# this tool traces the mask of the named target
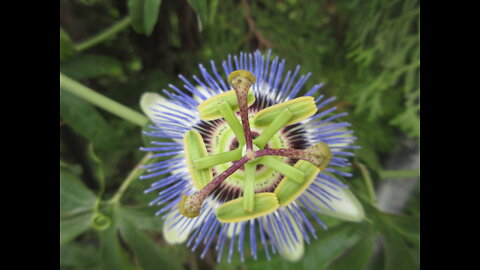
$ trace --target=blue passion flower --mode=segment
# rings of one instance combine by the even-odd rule
[[[322,84],[318,84],[304,92],[303,86],[311,74],[299,75],[300,65],[292,71],[284,72],[285,61],[278,58],[270,59],[271,51],[265,55],[257,51],[253,53],[241,53],[222,62],[222,73],[211,60],[211,72],[199,64],[201,78],[193,75],[193,82],[179,75],[184,84],[182,89],[170,84],[170,91],[163,90],[163,96],[156,93],[145,93],[140,101],[142,109],[152,122],[151,131],[145,133],[151,140],[150,145],[140,150],[153,152],[152,158],[164,157],[162,160],[146,166],[147,172],[140,178],[155,180],[145,192],[158,192],[158,197],[149,204],[159,206],[157,214],[165,218],[163,230],[166,241],[171,244],[184,243],[193,251],[200,249],[202,259],[210,248],[215,249],[218,262],[224,254],[229,262],[234,252],[238,252],[242,261],[249,255],[256,260],[259,252],[264,252],[268,259],[277,254],[291,261],[299,260],[304,252],[304,245],[317,238],[315,222],[327,229],[319,216],[327,215],[354,222],[363,220],[364,212],[361,204],[337,176],[350,177],[342,169],[351,165],[348,161],[356,139],[348,129],[350,123],[338,121],[346,113],[335,113],[336,107],[326,108],[334,99],[318,95]]]

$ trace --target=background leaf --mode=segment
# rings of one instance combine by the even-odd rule
[[[200,19],[202,25],[204,26],[207,24],[208,20],[208,1],[206,0],[187,0],[190,5],[195,11],[197,15]]]
[[[103,162],[96,154],[94,150],[94,146],[93,143],[89,143],[87,151],[87,154],[91,162],[93,174],[94,174],[96,179],[99,183],[99,196],[100,198],[103,194],[105,187],[105,175]]]
[[[155,214],[158,210],[158,208],[151,206],[153,207],[122,207],[120,210],[122,217],[123,217],[133,222],[136,227],[140,230],[153,230],[162,231],[163,221],[160,216],[155,216]]]
[[[83,269],[93,269],[99,262],[99,257],[98,250],[94,243],[83,243],[71,242],[66,244],[60,248],[60,266],[73,267]]]
[[[99,232],[100,246],[100,254],[101,268],[107,270],[111,269],[126,270],[133,269],[133,265],[128,261],[128,255],[121,245],[120,241],[118,237],[118,218],[116,214],[116,208],[106,210],[106,212],[109,214],[112,221],[111,226],[105,230]]]
[[[84,232],[89,228],[90,228],[91,222],[93,215],[93,211],[87,211],[89,212],[82,213],[72,217],[61,218],[60,223],[60,245],[67,243],[75,238]]]
[[[125,212],[120,212],[119,228],[122,236],[125,241],[132,249],[142,269],[149,270],[159,269],[159,267],[166,269],[178,270],[183,269],[182,264],[170,257],[168,255],[164,250],[149,238],[149,237],[139,230],[134,221],[132,221],[133,217],[130,215],[124,215]]]
[[[101,55],[85,54],[67,60],[61,63],[60,67],[60,71],[73,79],[81,79],[96,78],[102,76],[119,76],[123,74],[121,62],[112,57]]]
[[[92,210],[97,198],[95,194],[88,189],[77,176],[73,174],[70,170],[61,167],[60,172],[60,207],[61,215],[65,216],[68,215],[74,215],[88,210]]]
[[[67,59],[73,55],[75,51],[74,48],[73,44],[67,32],[62,28],[60,28],[60,60],[62,61]]]
[[[144,34],[148,36],[152,33],[158,18],[158,14],[161,2],[161,0],[129,0],[128,3],[129,13],[131,20],[131,24],[133,28],[137,33]]]
[[[66,91],[61,91],[60,110],[62,118],[70,125],[73,130],[87,139],[93,142],[94,144],[107,149],[114,149],[116,146],[115,134],[111,127],[92,105],[78,98],[72,94]]]
[[[346,223],[317,234],[319,239],[313,240],[310,244],[305,247],[306,250],[303,258],[299,262],[291,263],[279,256],[274,256],[271,261],[258,261],[248,260],[247,267],[250,270],[270,270],[311,269],[321,269],[325,267],[360,240],[362,232],[367,229],[363,224]]]
[[[374,235],[368,235],[365,237],[343,255],[336,260],[326,269],[331,270],[351,270],[353,266],[357,270],[361,270],[365,269],[370,261],[372,256],[374,255],[375,239]]]

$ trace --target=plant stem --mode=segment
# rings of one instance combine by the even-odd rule
[[[361,163],[357,163],[359,162],[355,163],[356,166],[360,171],[364,180],[369,194],[370,200],[370,202],[374,205],[378,204],[377,203],[377,200],[373,184],[373,182],[370,176],[368,169]]]
[[[420,175],[420,170],[418,169],[412,169],[410,170],[384,170],[379,172],[380,176],[382,180],[393,179],[403,179],[418,178]]]
[[[148,119],[144,115],[125,106],[115,101],[108,98],[70,78],[64,74],[60,73],[60,85],[61,89],[69,92],[84,100],[93,104],[111,113],[142,127],[148,123]]]
[[[129,16],[128,16],[117,22],[108,28],[96,35],[86,40],[75,45],[75,50],[78,51],[82,51],[92,47],[108,39],[124,29],[129,26],[131,21]]]
[[[109,201],[108,203],[110,203],[114,204],[119,203],[122,196],[127,189],[130,184],[145,170],[142,166],[152,155],[152,152],[148,152],[145,156],[135,167],[130,173],[119,188],[115,194]]]

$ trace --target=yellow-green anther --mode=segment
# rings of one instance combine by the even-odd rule
[[[264,156],[262,157],[261,157],[258,163],[264,165],[277,171],[295,181],[299,183],[303,182],[305,177],[305,173],[300,170],[284,162],[273,156]]]
[[[304,96],[278,104],[269,107],[264,109],[256,114],[254,121],[255,126],[260,127],[267,126],[274,121],[278,114],[280,114],[283,110],[287,109],[293,114],[289,121],[285,124],[286,126],[294,124],[302,121],[310,117],[316,113],[317,109],[313,97],[309,96]]]
[[[270,192],[258,193],[254,195],[255,202],[253,210],[249,212],[244,209],[244,196],[227,202],[219,206],[216,210],[216,215],[219,221],[223,223],[232,223],[244,221],[269,214],[274,212],[279,206],[276,194]]]
[[[286,206],[291,202],[299,197],[308,187],[315,179],[318,174],[321,170],[316,166],[304,160],[300,160],[293,166],[305,173],[305,180],[300,183],[288,177],[284,177],[276,188],[274,192],[277,196],[278,200],[280,206]]]
[[[207,157],[208,153],[206,147],[200,134],[197,131],[191,130],[186,132],[183,139],[185,155],[189,171],[195,186],[198,189],[200,189],[211,181],[213,177],[212,169],[210,167],[199,169],[194,166],[194,161],[199,159],[203,157]]]
[[[281,128],[285,126],[285,125],[291,118],[293,114],[287,109],[284,109],[281,113],[277,115],[273,122],[269,124],[267,128],[263,131],[262,131],[261,135],[256,138],[253,140],[254,144],[258,146],[259,148],[263,148],[268,142]]]
[[[309,161],[316,166],[321,170],[323,170],[327,167],[331,160],[332,156],[331,150],[327,144],[323,142],[320,142],[304,150],[306,158],[303,158],[308,161]]]
[[[187,196],[183,195],[178,205],[179,212],[184,216],[189,218],[193,218],[199,216],[202,203],[203,202],[199,202],[198,198],[194,196]]]
[[[223,118],[223,116],[219,110],[218,104],[224,101],[230,105],[231,109],[235,112],[239,111],[239,107],[235,91],[231,90],[226,92],[212,97],[206,100],[199,104],[197,108],[200,114],[200,118],[205,121],[215,120],[218,119]],[[251,106],[255,101],[255,97],[253,91],[249,89],[247,96],[247,106]]]
[[[242,156],[242,150],[241,148],[237,148],[237,149],[230,151],[202,157],[198,159],[193,162],[194,166],[194,168],[199,169],[211,168],[211,167],[224,163],[238,160],[243,157]]]
[[[244,165],[245,169],[244,188],[243,193],[244,203],[243,207],[246,212],[252,212],[254,208],[255,198],[254,199],[255,191],[255,180],[256,164],[250,163],[248,163]]]
[[[238,119],[230,106],[227,102],[223,101],[221,101],[218,106],[219,110],[223,117],[227,122],[230,127],[236,136],[240,145],[242,145],[245,144],[245,137],[242,125]]]

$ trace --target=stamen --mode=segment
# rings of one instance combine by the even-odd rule
[[[224,163],[233,161],[241,159],[242,155],[242,150],[241,148],[237,148],[237,149],[230,151],[217,154],[208,156],[202,157],[198,159],[193,162],[195,168],[197,169],[201,169],[210,168],[217,165]]]
[[[195,194],[188,196],[183,196],[178,205],[179,211],[182,215],[186,217],[191,218],[199,216],[201,207],[204,201],[224,180],[240,168],[251,159],[247,156],[243,156],[240,160],[236,161],[233,165],[216,177]]]
[[[263,148],[272,137],[288,122],[289,122],[293,114],[287,109],[284,109],[274,120],[261,134],[261,135],[254,139],[253,141],[259,148]]]
[[[284,156],[292,158],[297,159],[308,161],[316,166],[322,170],[326,168],[331,160],[332,154],[327,144],[320,142],[306,149],[297,150],[292,148],[290,149],[263,149],[255,152],[255,156],[258,157],[269,155],[273,155]]]
[[[255,196],[255,178],[256,164],[248,163],[246,164],[245,165],[245,171],[244,188],[243,192],[244,202],[244,206],[245,211],[249,212],[253,211],[254,207],[255,199],[254,194]]]
[[[294,167],[272,156],[265,156],[260,159],[259,163],[275,170],[295,181],[300,183],[303,182],[305,174],[301,171]]]
[[[233,72],[228,76],[227,80],[233,87],[237,97],[243,127],[245,135],[247,154],[248,156],[252,156],[253,150],[252,136],[249,123],[248,114],[247,96],[249,88],[257,81],[254,75],[248,71],[244,70],[238,70]]]
[[[234,113],[232,109],[228,103],[224,101],[218,104],[219,110],[223,117],[227,122],[231,129],[233,131],[237,138],[239,142],[239,144],[245,144],[245,138],[244,131],[241,124],[240,123]]]

